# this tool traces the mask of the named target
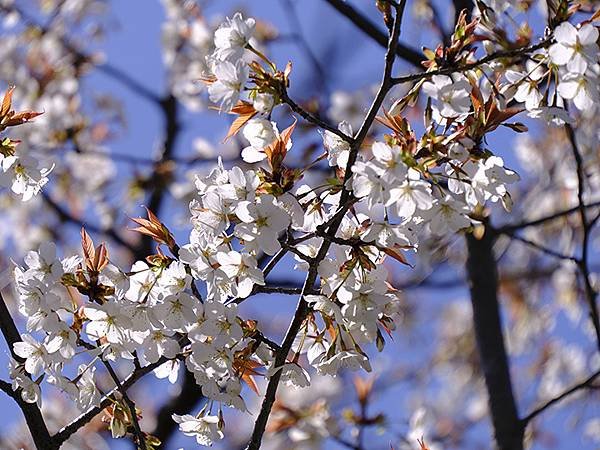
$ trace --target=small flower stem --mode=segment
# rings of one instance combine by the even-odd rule
[[[256,49],[251,45],[247,43],[246,48],[247,49],[256,55],[264,62],[265,62],[274,73],[277,72],[277,68],[275,64],[268,59],[263,53]]]

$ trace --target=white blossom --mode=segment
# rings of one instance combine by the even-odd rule
[[[186,435],[195,437],[197,444],[204,446],[211,446],[216,441],[221,440],[224,436],[222,432],[219,428],[219,420],[217,416],[212,416],[208,415],[199,417],[195,417],[191,415],[181,415],[173,414],[172,417],[175,422],[179,424],[180,431]]]

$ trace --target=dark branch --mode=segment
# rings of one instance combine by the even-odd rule
[[[589,266],[589,242],[594,222],[588,220],[584,199],[585,193],[585,175],[583,167],[583,159],[580,151],[578,147],[574,131],[570,124],[565,125],[576,164],[576,168],[578,184],[577,196],[578,200],[578,209],[582,226],[582,253],[578,263],[584,284],[585,293],[585,297],[590,309],[590,315],[595,332],[598,350],[600,351],[600,318],[597,303],[597,296],[598,294],[592,284],[591,274]]]
[[[559,259],[572,261],[578,264],[580,263],[579,259],[573,256],[564,254],[527,239],[513,233],[504,233],[510,238],[523,243],[544,253]]]
[[[484,234],[479,240],[471,232],[466,235],[468,251],[467,269],[469,280],[473,313],[473,321],[480,362],[488,394],[488,401],[496,442],[499,450],[518,450],[523,449],[523,434],[513,393],[508,358],[504,344],[499,302],[497,294],[498,286],[496,261],[493,253],[494,235],[486,226]]]
[[[593,383],[600,375],[600,370],[598,370],[585,380],[571,387],[563,392],[557,396],[547,401],[543,404],[534,410],[522,419],[522,426],[524,427],[532,420],[537,416],[555,404],[560,402],[574,393],[580,390],[587,388],[591,388]]]
[[[113,396],[120,390],[116,387],[104,396],[99,405],[92,408],[75,419],[63,428],[52,437],[54,441],[58,446],[67,440],[67,439],[92,420],[96,416],[113,403]],[[122,389],[127,390],[141,378],[161,365],[169,360],[163,357],[157,362],[144,367],[138,368],[121,383]]]
[[[127,390],[123,386],[118,376],[108,361],[102,359],[102,361],[112,379],[116,385],[117,389],[120,393],[130,412],[132,424],[134,431],[134,435],[136,439],[138,448],[142,450],[146,450],[146,444],[144,436],[139,424],[135,403],[131,399],[127,393]]]
[[[180,130],[179,117],[179,109],[177,100],[172,94],[168,94],[160,103],[162,112],[165,131],[164,141],[161,154],[150,177],[152,184],[152,188],[147,205],[148,209],[159,217],[163,206],[166,192],[169,183],[170,173],[164,173],[161,168],[165,162],[171,159],[174,154],[176,144]],[[137,259],[141,259],[152,253],[153,245],[154,245],[151,237],[143,235],[137,255]]]
[[[390,80],[401,28],[402,17],[406,1],[402,0],[402,4],[395,7],[396,11],[393,28],[388,40],[384,72],[381,86],[361,127],[351,146],[350,155],[346,168],[346,181],[350,176],[352,166],[355,162],[358,151],[364,140],[387,93],[392,85]],[[317,277],[319,263],[325,258],[331,245],[331,240],[324,239],[310,268],[304,283],[296,311],[283,340],[280,351],[276,352],[273,367],[278,368],[284,365],[288,354],[303,323],[310,310],[309,306],[305,299],[306,295],[312,291]],[[259,450],[274,402],[282,373],[280,369],[270,377],[263,402],[248,445],[247,450]],[[344,216],[336,213],[328,231],[330,237],[335,236]],[[339,210],[344,210],[351,194],[345,186],[341,193]]]
[[[393,84],[400,84],[429,78],[435,75],[449,75],[456,72],[464,72],[481,66],[488,63],[499,59],[520,57],[526,54],[533,52],[538,49],[547,47],[551,42],[552,38],[546,38],[537,44],[525,47],[521,47],[516,49],[498,51],[490,54],[474,62],[455,66],[446,67],[426,72],[417,73],[392,79]]]
[[[54,444],[46,425],[40,410],[36,403],[28,403],[22,400],[19,392],[14,392],[10,384],[3,382],[0,387],[17,402],[24,416],[33,440],[38,449],[44,450],[57,448]],[[0,329],[6,341],[13,358],[19,362],[23,362],[23,359],[16,355],[13,347],[15,343],[21,341],[21,336],[3,298],[0,292]]]
[[[61,35],[60,38],[64,47],[77,60],[78,66],[82,63],[93,63],[99,71],[104,73],[122,84],[133,92],[155,104],[160,104],[160,99],[158,96],[120,69],[106,63],[98,65],[95,65],[94,58],[82,52],[72,43],[65,36]],[[54,33],[50,26],[38,23],[33,17],[21,8],[15,5],[10,6],[0,6],[0,10],[6,13],[9,13],[14,11],[18,13],[28,25],[39,29],[44,34]]]
[[[281,93],[281,100],[289,106],[292,110],[298,114],[308,122],[314,125],[330,132],[338,136],[342,139],[350,143],[354,142],[353,141],[353,137],[347,135],[335,127],[327,123],[321,119],[307,111],[290,98],[288,94],[286,89],[283,89]]]
[[[360,12],[347,2],[343,0],[326,0],[326,2],[353,23],[357,27],[381,46],[387,49],[388,43],[388,37],[386,33],[382,31],[372,22]],[[421,61],[425,60],[424,55],[419,51],[402,44],[398,43],[395,53],[400,57],[416,67],[422,69]]]
[[[118,234],[114,228],[101,228],[94,225],[86,223],[85,221],[72,215],[63,207],[54,200],[49,194],[44,191],[41,194],[45,202],[56,214],[61,221],[73,223],[79,227],[85,227],[87,231],[107,236],[115,242],[133,253],[136,249],[132,244],[126,241]]]
[[[508,234],[521,229],[545,224],[546,223],[574,213],[580,211],[580,205],[542,217],[538,219],[513,224],[505,225],[494,229],[498,233]],[[596,207],[600,207],[600,200],[595,202],[584,205],[585,210]]]

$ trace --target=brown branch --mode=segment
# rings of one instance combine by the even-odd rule
[[[444,67],[442,68],[426,72],[417,73],[392,79],[393,84],[400,84],[429,78],[435,75],[449,75],[456,72],[464,72],[476,68],[493,61],[504,58],[512,58],[525,55],[526,54],[545,47],[549,46],[552,40],[552,37],[548,37],[534,45],[508,50],[504,50],[492,53],[474,62],[455,66]]]
[[[256,293],[274,294],[297,295],[302,293],[302,289],[293,287],[271,286],[260,286],[256,289]]]
[[[582,253],[578,263],[584,282],[585,296],[590,308],[590,315],[596,335],[597,347],[600,352],[600,318],[597,303],[597,293],[592,284],[591,275],[589,265],[589,242],[593,226],[593,222],[588,220],[584,201],[585,189],[585,175],[583,167],[583,159],[578,147],[574,131],[570,124],[566,124],[565,126],[572,150],[576,165],[578,185],[577,195],[578,201],[578,209],[583,230],[582,245]]]
[[[99,156],[112,161],[127,163],[132,165],[149,166],[156,166],[160,161],[155,158],[149,157],[144,157],[121,153],[112,152],[108,152],[100,150],[90,149],[83,150],[75,148],[64,147],[62,150],[70,150],[83,155],[87,155],[89,154]],[[172,156],[164,162],[173,162],[185,166],[191,166],[202,163],[217,162],[220,157],[205,157],[201,156],[179,157]],[[227,158],[221,158],[223,162],[233,163],[242,161],[240,157],[238,156],[229,159]]]
[[[2,389],[16,401],[20,408],[24,416],[33,440],[37,448],[41,450],[58,448],[54,444],[44,420],[41,412],[36,403],[28,403],[22,400],[19,392],[12,392],[12,386],[8,385],[8,387],[12,393],[5,389],[7,387],[3,385]],[[22,363],[24,360],[14,353],[14,343],[22,341],[21,336],[2,296],[0,291],[0,328],[9,348],[11,354],[14,359]]]
[[[116,387],[105,395],[98,406],[92,407],[86,412],[82,414],[55,434],[52,438],[57,445],[63,444],[67,439],[88,423],[95,417],[114,402],[113,397],[120,390]],[[122,389],[127,390],[144,376],[169,360],[163,357],[155,363],[134,370],[121,384]]]
[[[353,141],[353,137],[347,135],[334,126],[327,123],[321,119],[307,111],[290,98],[286,89],[282,89],[280,94],[281,100],[289,106],[292,110],[298,114],[308,122],[318,127],[326,130],[336,135],[347,142],[352,143]]]
[[[136,94],[155,104],[160,104],[161,100],[159,96],[142,85],[132,77],[120,69],[107,63],[103,63],[95,66],[99,71],[119,82]],[[78,55],[82,58],[89,60],[89,57],[79,52],[71,46],[70,48]]]
[[[73,223],[79,227],[85,227],[87,231],[104,235],[112,239],[116,243],[130,251],[135,252],[135,247],[118,234],[114,228],[101,228],[87,223],[83,220],[74,216],[52,198],[49,194],[42,190],[41,194],[44,201],[56,214],[61,221]]]
[[[298,243],[309,238],[306,237],[294,239],[289,228],[285,235],[280,238],[281,248],[267,263],[262,270],[265,281],[270,273],[285,256],[288,252],[292,252],[296,254],[301,255],[303,259],[311,264],[316,264],[316,258],[312,258],[305,255],[295,249],[294,246]],[[256,294],[265,293],[277,293],[288,294],[296,293],[295,289],[288,286],[279,286],[275,287],[269,286],[254,285],[250,294],[246,297],[242,298],[238,297],[232,299],[227,303],[234,303],[239,304]],[[297,293],[302,293],[301,289]],[[310,294],[315,293],[311,290]]]
[[[557,219],[574,213],[580,211],[581,206],[577,204],[577,206],[536,219],[519,223],[506,225],[494,229],[498,233],[505,233],[503,234],[511,233],[519,229],[542,225],[549,221],[552,221]],[[588,204],[583,205],[585,209],[600,207],[600,201],[596,201]]]
[[[585,380],[569,388],[557,396],[547,401],[543,404],[534,410],[526,416],[521,420],[523,428],[530,422],[530,421],[550,407],[566,398],[579,390],[592,387],[592,383],[600,376],[600,370],[598,370]]]
[[[564,254],[527,239],[513,233],[505,233],[507,237],[525,244],[540,251],[541,252],[559,259],[572,261],[578,264],[581,263],[579,259],[573,256]]]
[[[93,57],[85,54],[81,51],[63,35],[59,35],[60,40],[67,51],[72,54],[79,64],[86,62],[94,64],[97,69],[119,82],[136,94],[156,104],[160,104],[160,98],[153,92],[141,84],[135,79],[120,69],[106,63],[95,65]],[[28,25],[39,29],[44,34],[54,33],[50,26],[44,25],[38,22],[29,14],[21,8],[15,5],[9,6],[0,6],[0,10],[6,13],[16,12],[24,21]]]
[[[402,0],[402,4],[395,6],[396,12],[393,28],[388,41],[383,79],[379,90],[367,115],[357,135],[352,142],[349,159],[347,164],[345,177],[346,181],[351,175],[351,170],[361,145],[387,93],[392,85],[390,81],[398,43],[403,13],[405,6],[406,0]],[[331,244],[330,240],[324,239],[316,255],[305,280],[295,314],[290,324],[281,346],[281,350],[276,353],[273,367],[277,368],[283,366],[298,332],[310,309],[304,297],[313,289],[318,273],[318,265],[326,256]],[[259,450],[262,440],[275,398],[281,377],[282,371],[278,370],[270,377],[263,402],[248,445],[247,450]],[[335,236],[343,218],[344,214],[335,214],[335,219],[328,231],[329,236]],[[351,194],[345,183],[340,199],[340,210],[343,210]]]
[[[102,361],[112,379],[116,385],[117,389],[120,393],[130,412],[132,424],[137,443],[137,447],[142,450],[146,450],[146,444],[144,436],[139,424],[135,403],[131,399],[127,393],[127,390],[123,386],[118,376],[108,361],[102,358]]]
[[[488,403],[496,442],[499,450],[523,450],[523,433],[513,392],[508,359],[504,343],[498,295],[497,263],[493,253],[494,234],[484,222],[485,230],[483,235],[479,240],[471,232],[466,235],[468,252],[467,269],[469,279],[474,327],[479,356],[488,395]]]
[[[156,163],[155,168],[149,178],[152,182],[152,190],[148,199],[147,208],[159,217],[163,206],[167,187],[169,174],[165,174],[160,170],[164,163],[172,158],[174,152],[180,129],[179,118],[179,109],[177,100],[172,94],[168,94],[160,103],[162,112],[165,129],[164,141],[161,154]],[[141,259],[152,253],[153,243],[151,236],[144,235],[141,240],[137,255],[137,259]]]
[[[382,31],[378,27],[360,12],[347,2],[343,0],[324,0],[331,6],[353,23],[357,27],[381,46],[388,49],[388,36]],[[419,51],[402,44],[398,43],[394,53],[414,66],[418,68],[422,68],[421,61],[425,60],[424,55]]]

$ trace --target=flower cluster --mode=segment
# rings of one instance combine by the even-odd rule
[[[0,143],[0,187],[10,187],[13,193],[20,196],[25,201],[29,200],[41,190],[48,180],[47,176],[52,169],[46,168],[40,168],[40,162],[29,154],[21,154],[17,148],[19,141],[6,137],[2,137]],[[10,87],[4,96],[0,110],[0,133],[8,128],[23,124],[40,115],[41,113],[30,111],[15,112],[12,108],[12,98],[14,87]]]
[[[244,19],[240,13],[236,13],[232,18],[228,18],[215,32],[214,37],[215,51],[206,58],[215,79],[209,86],[208,90],[211,101],[220,104],[222,110],[230,111],[236,104],[248,78],[249,72],[247,64],[242,57],[253,36],[255,28],[255,20],[251,18]]]
[[[565,16],[562,22],[554,28],[551,38],[544,40],[552,45],[545,45],[528,56],[521,68],[515,67],[504,71],[505,84],[500,88],[504,101],[514,100],[525,107],[529,116],[533,118],[542,118],[552,125],[562,125],[573,121],[566,109],[568,102],[572,102],[576,109],[582,112],[589,110],[599,98],[600,93],[598,80],[600,65],[597,27],[587,21],[577,26],[567,21]],[[491,28],[494,23],[484,16],[479,25],[484,34],[493,34]]]

